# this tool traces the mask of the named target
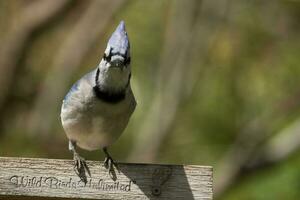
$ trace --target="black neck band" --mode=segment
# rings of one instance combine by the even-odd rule
[[[128,86],[130,82],[128,80],[128,83],[124,89],[118,92],[113,92],[101,89],[98,84],[99,75],[100,71],[99,68],[97,68],[95,80],[95,85],[93,88],[93,90],[97,98],[105,102],[113,104],[117,103],[125,99],[126,93],[126,89]],[[130,81],[130,78],[129,79]]]
[[[97,85],[93,87],[93,90],[97,98],[105,102],[114,104],[119,102],[125,99],[125,90],[119,92],[111,93],[112,92],[101,90]]]

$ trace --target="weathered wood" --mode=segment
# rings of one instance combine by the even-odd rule
[[[102,162],[94,161],[87,161],[91,176],[87,175],[86,184],[77,176],[73,169],[73,161],[71,160],[20,158],[16,158],[0,157],[0,199],[8,198],[21,199],[27,197],[48,197],[72,198],[85,199],[203,199],[207,200],[212,199],[212,167],[207,166],[183,165],[136,164],[122,163],[118,164],[120,170],[115,172],[115,180],[112,179]]]

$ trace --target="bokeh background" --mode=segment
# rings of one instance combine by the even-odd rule
[[[226,200],[252,200],[283,199],[288,200],[300,198],[300,28],[300,2],[296,0],[243,0],[107,0],[0,0],[0,156],[40,157],[49,158],[72,158],[59,117],[62,100],[72,84],[84,74],[96,67],[102,57],[108,38],[121,19],[125,20],[131,43],[132,65],[132,87],[138,103],[137,108],[124,134],[109,150],[118,161],[208,165],[214,166],[214,191],[215,199]],[[90,152],[82,151],[81,154],[88,159],[101,160],[105,157],[101,151]]]

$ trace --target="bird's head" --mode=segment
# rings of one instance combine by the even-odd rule
[[[130,78],[131,74],[130,63],[131,59],[130,58],[130,45],[128,36],[125,27],[124,21],[122,20],[112,35],[109,40],[105,51],[102,59],[99,65],[99,71],[100,79],[99,77],[100,84],[103,84],[116,90],[123,88],[128,85]]]
[[[130,63],[130,45],[127,33],[125,29],[125,24],[122,20],[110,38],[106,49],[104,53],[103,59],[109,64],[109,67],[114,68],[118,68],[123,69],[124,67],[128,67]]]

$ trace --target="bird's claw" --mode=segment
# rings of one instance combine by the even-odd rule
[[[109,169],[110,172],[113,168],[114,167],[118,168],[116,167],[118,167],[116,162],[111,158],[113,157],[107,156],[104,161],[104,164],[105,168]]]
[[[74,153],[74,170],[77,175],[85,182],[86,180],[87,179],[82,177],[85,177],[85,172],[87,172],[91,177],[89,169],[84,158],[83,158],[76,153]]]
[[[107,168],[109,172],[110,177],[114,180],[116,179],[116,174],[114,168],[114,167],[119,171],[117,163],[111,158],[113,157],[107,156],[106,157],[104,161],[104,165],[106,169]]]

